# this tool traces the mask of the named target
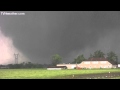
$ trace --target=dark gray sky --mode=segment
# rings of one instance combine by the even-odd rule
[[[18,12],[23,12],[26,14],[24,15],[19,16],[12,15],[14,16],[0,15],[0,26],[3,33],[7,36],[11,38],[12,38],[14,46],[22,52],[25,56],[29,58],[31,62],[46,63],[50,63],[51,61],[51,56],[56,53],[61,55],[63,59],[63,62],[70,62],[79,55],[84,54],[85,58],[89,57],[90,53],[93,54],[95,50],[100,50],[104,52],[104,53],[108,53],[110,51],[114,51],[119,57],[120,53],[120,50],[119,52],[120,46],[120,12],[118,11],[20,11]]]

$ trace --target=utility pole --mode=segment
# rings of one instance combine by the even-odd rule
[[[15,64],[18,64],[18,58],[19,54],[14,54],[15,58]]]

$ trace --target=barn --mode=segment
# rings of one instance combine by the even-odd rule
[[[69,69],[73,69],[76,68],[76,64],[57,64],[57,66],[66,66],[68,70]]]
[[[83,61],[79,64],[57,64],[57,66],[66,66],[68,70],[69,69],[75,69],[76,67],[79,68],[91,69],[92,68],[117,68],[118,67],[117,63],[116,63],[112,61],[110,61],[106,58],[92,58],[88,59],[84,61]],[[120,66],[120,65],[119,64],[119,66]]]
[[[67,69],[67,67],[65,66],[50,66],[46,68],[48,69],[46,70],[58,70]]]
[[[83,61],[79,64],[78,63],[78,67],[83,68],[116,68],[117,67],[117,63],[110,61],[107,60],[107,58],[90,58],[90,59]]]

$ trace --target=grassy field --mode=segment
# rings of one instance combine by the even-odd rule
[[[67,76],[72,75],[70,76],[74,75],[87,74],[105,73],[114,72],[120,72],[120,69],[88,69],[84,70],[86,69],[82,70],[53,70],[39,69],[0,69],[0,79],[49,79],[57,77],[59,78],[60,77]]]

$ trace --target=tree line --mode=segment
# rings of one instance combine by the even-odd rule
[[[37,62],[37,64],[30,62],[23,62],[19,64],[12,64],[4,65],[0,65],[0,69],[2,67],[5,68],[3,67],[8,67],[12,69],[14,69],[19,68],[17,69],[22,68],[45,68],[49,66],[56,66],[56,64],[58,64],[62,63],[62,58],[59,54],[55,54],[51,57],[52,61],[51,62],[53,63],[49,64],[38,64]],[[92,55],[91,53],[88,59],[93,58],[107,58],[109,61],[113,61],[117,63],[118,63],[118,56],[114,53],[116,52],[110,51],[109,53],[105,54],[100,50],[95,51]],[[76,64],[74,63],[77,63],[78,64],[85,60],[87,60],[84,56],[83,54],[79,55],[70,63]],[[105,56],[106,54],[106,57]]]
[[[17,69],[23,69],[32,68],[30,69],[35,68],[45,68],[52,65],[48,64],[37,64],[30,62],[23,62],[19,64],[12,64],[4,65],[0,65],[0,68],[4,68]]]
[[[93,58],[107,58],[108,61],[115,61],[113,62],[118,63],[118,56],[114,53],[116,52],[110,51],[110,52],[106,54],[101,51],[102,50],[99,50],[95,51],[92,55],[91,53],[88,59]],[[58,54],[56,54],[52,56],[52,65],[56,65],[57,64],[62,63],[62,57]],[[73,61],[73,62],[70,63],[80,63],[85,60],[86,60],[86,59],[83,54],[82,55],[78,55]],[[106,57],[104,56],[107,55]]]

